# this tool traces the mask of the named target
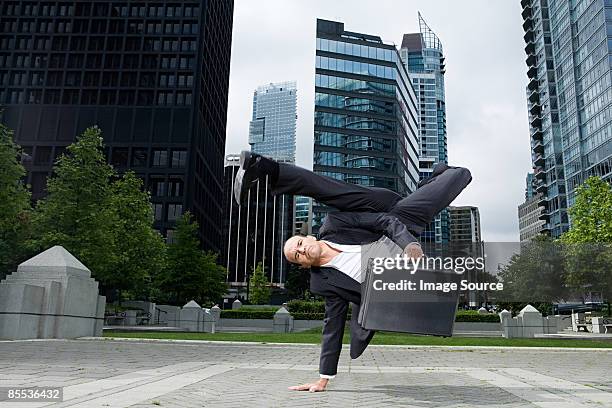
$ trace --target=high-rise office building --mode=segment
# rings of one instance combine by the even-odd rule
[[[420,33],[404,34],[400,51],[401,58],[408,71],[409,76],[413,84],[418,101],[419,123],[419,171],[421,179],[429,177],[437,163],[448,163],[444,73],[445,74],[445,59],[441,42],[437,36],[429,27],[420,14],[418,14]],[[431,223],[427,229],[422,233],[420,238],[422,242],[434,242],[439,243],[448,242],[450,238],[448,209],[444,209]]]
[[[294,223],[294,235],[312,235],[312,198],[303,196],[294,196],[294,212],[295,216]]]
[[[480,243],[482,240],[480,218],[479,210],[478,207],[470,206],[449,206],[450,220],[450,242],[453,244]]]
[[[121,171],[129,168],[135,171],[151,191],[155,214],[155,226],[170,238],[177,218],[188,208],[199,222],[203,247],[215,250],[220,248],[224,151],[233,13],[233,0],[187,1],[162,0],[153,1],[77,1],[0,1],[0,105],[5,107],[0,120],[15,131],[15,139],[34,160],[28,167],[27,182],[32,185],[33,199],[43,198],[53,162],[84,129],[97,124],[102,130],[109,162]]]
[[[295,163],[297,106],[297,93],[296,82],[284,82],[282,83],[272,83],[268,85],[258,87],[254,93],[252,121],[250,122],[249,139],[252,151],[275,159],[280,162]]]
[[[403,196],[415,190],[419,179],[418,168],[418,120],[417,98],[397,49],[392,45],[383,43],[380,37],[367,34],[345,31],[343,23],[317,19],[315,98],[314,148],[313,170],[317,173],[360,185],[390,188]],[[315,232],[330,209],[314,201],[313,206],[313,231]]]
[[[285,281],[289,266],[282,252],[284,243],[293,233],[293,212],[294,206],[293,197],[286,195],[271,196],[269,180],[259,180],[249,190],[244,202],[238,207],[233,197],[233,187],[236,174],[239,168],[239,155],[235,154],[226,155],[225,168],[225,177],[223,201],[224,205],[222,255],[220,259],[227,268],[227,282],[231,285],[230,294],[245,294],[248,278],[260,261],[271,285],[282,287]]]
[[[282,252],[283,243],[294,233],[294,198],[288,195],[272,196],[268,180],[259,180],[250,190],[241,206],[236,205],[231,193],[239,163],[239,155],[227,155],[225,169],[224,228],[224,254],[228,271],[228,283],[240,292],[240,287],[245,286],[250,275],[260,261],[271,284],[282,286],[286,277],[288,264]],[[294,164],[295,160],[295,149],[297,106],[297,90],[295,82],[281,82],[258,87],[254,93],[252,118],[249,131],[249,141],[252,151],[281,162]]]
[[[524,24],[527,60],[529,81],[527,87],[530,124],[532,157],[535,173],[535,190],[542,195],[538,204],[544,208],[541,216],[545,222],[542,228],[544,232],[556,238],[569,228],[567,209],[574,203],[576,189],[588,176],[596,176],[608,181],[612,181],[612,119],[610,102],[612,95],[610,73],[610,47],[607,34],[612,30],[612,15],[609,0],[579,0],[575,1],[559,0],[522,0]]]

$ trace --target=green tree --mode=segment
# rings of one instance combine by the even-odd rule
[[[271,295],[270,289],[268,285],[268,281],[265,275],[263,266],[261,262],[259,262],[256,267],[251,276],[249,284],[249,300],[251,304],[265,304],[269,303]]]
[[[225,268],[216,264],[216,255],[209,252],[205,252],[200,249],[200,241],[198,237],[198,224],[189,212],[185,212],[177,222],[173,243],[168,244],[165,270],[158,278],[157,284],[160,292],[168,294],[167,300],[173,303],[181,305],[193,299],[201,305],[213,303],[220,299],[227,291]]]
[[[302,268],[295,264],[290,264],[285,285],[287,291],[287,295],[292,299],[308,299],[310,296],[309,290],[310,284],[310,270]]]
[[[569,210],[571,221],[571,229],[560,238],[565,245],[568,274],[566,278],[566,283],[582,296],[588,292],[600,292],[609,302],[612,296],[612,188],[608,183],[597,177],[590,177],[576,191],[576,199],[574,204]]]
[[[0,280],[7,273],[12,272],[16,266],[26,255],[25,243],[29,229],[30,213],[30,195],[22,181],[26,171],[18,159],[21,150],[13,141],[13,132],[0,123]]]
[[[576,199],[574,204],[568,211],[571,218],[571,229],[563,235],[561,240],[566,243],[612,243],[612,187],[606,182],[594,176],[587,179],[576,191]]]
[[[48,179],[47,187],[48,195],[37,203],[34,216],[33,246],[38,252],[54,245],[62,245],[80,260],[92,271],[92,275],[101,283],[103,289],[111,287],[115,282],[115,267],[118,262],[115,228],[118,223],[117,216],[111,205],[112,193],[110,179],[116,175],[111,166],[107,164],[103,152],[103,145],[100,128],[93,127],[86,130],[77,140],[67,148],[67,153],[60,157],[54,168],[54,175]]]
[[[540,302],[549,303],[560,301],[567,298],[568,292],[564,282],[566,272],[562,247],[552,241],[548,236],[538,236],[521,248],[521,253],[512,256],[508,264],[500,271],[499,276],[505,287],[500,300],[516,302],[520,304],[527,302],[533,305]]]
[[[113,269],[113,273],[106,283],[113,288],[133,293],[136,299],[149,298],[152,278],[164,268],[165,256],[165,246],[163,238],[153,227],[154,218],[150,200],[150,194],[143,190],[142,180],[135,175],[132,171],[128,171],[119,179],[112,183],[110,205],[115,214],[116,225],[112,228],[115,239],[116,263]]]

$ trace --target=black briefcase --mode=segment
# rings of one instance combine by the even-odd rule
[[[362,299],[358,321],[361,326],[366,329],[448,337],[452,335],[456,314],[459,296],[460,281],[464,276],[449,270],[419,269],[413,274],[403,269],[386,269],[383,273],[377,274],[372,272],[372,261],[370,260],[366,271],[366,276],[362,284]],[[452,284],[456,284],[456,289],[452,289]]]

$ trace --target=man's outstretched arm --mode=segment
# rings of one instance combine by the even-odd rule
[[[349,302],[335,295],[325,297],[325,316],[321,342],[321,349],[319,371],[321,378],[317,381],[288,388],[291,390],[317,392],[325,390],[329,379],[334,378],[337,372],[337,367],[342,347],[342,343]]]

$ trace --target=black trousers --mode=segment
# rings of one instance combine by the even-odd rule
[[[394,215],[415,233],[420,234],[440,211],[448,206],[472,180],[469,170],[461,167],[448,167],[444,172],[428,179],[426,183],[411,194],[406,197],[402,197],[398,194],[388,189],[372,187],[367,187],[345,182],[329,177],[316,174],[309,170],[289,164],[279,163],[279,173],[277,181],[272,187],[272,194],[287,194],[308,196],[319,202],[335,208],[341,211],[362,212],[382,212]]]

